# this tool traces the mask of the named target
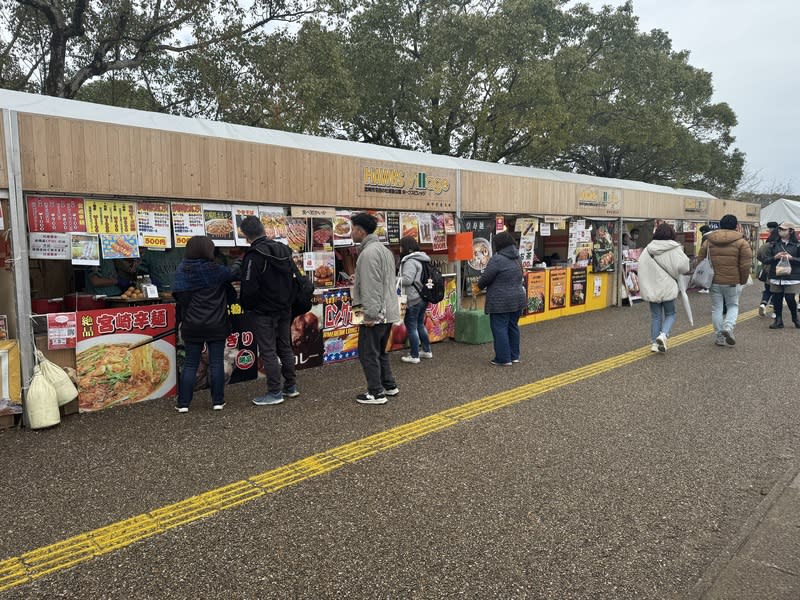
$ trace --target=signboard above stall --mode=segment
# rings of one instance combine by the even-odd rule
[[[595,187],[579,187],[577,191],[576,206],[578,215],[599,215],[618,216],[622,214],[622,193],[620,190],[608,189],[603,189]]]
[[[455,209],[455,173],[448,170],[419,170],[419,167],[396,165],[367,164],[360,167],[358,195],[365,198],[380,199],[381,205],[387,205],[387,199],[392,207],[405,207],[423,209]]]

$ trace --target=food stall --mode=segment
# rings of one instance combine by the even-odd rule
[[[317,289],[317,305],[291,327],[299,368],[352,359],[354,329],[349,321],[349,282],[356,256],[349,219],[355,211],[372,211],[380,222],[379,235],[396,254],[399,237],[414,234],[448,280],[445,301],[429,309],[426,321],[434,339],[453,337],[453,313],[471,293],[469,283],[478,277],[490,258],[492,236],[502,230],[513,231],[524,259],[529,302],[523,324],[619,304],[621,233],[625,219],[717,220],[730,211],[744,223],[758,223],[758,212],[747,205],[689,190],[483,162],[98,105],[0,90],[4,152],[0,159],[0,190],[12,257],[3,273],[10,285],[0,295],[0,314],[8,315],[8,338],[18,342],[23,388],[31,376],[33,343],[62,365],[75,368],[77,344],[106,335],[151,335],[150,327],[107,333],[83,331],[83,320],[96,311],[141,324],[141,312],[173,318],[169,274],[179,262],[183,246],[192,235],[206,234],[214,240],[221,263],[237,257],[246,245],[237,226],[245,216],[258,215],[269,235],[288,244]],[[253,376],[258,369],[252,337],[240,308],[233,306],[232,317],[243,317],[228,345],[230,382]],[[90,293],[91,273],[110,262],[121,271],[137,263],[136,279],[115,294]],[[391,342],[395,349],[405,342],[403,327],[396,327]],[[453,248],[466,244],[463,235],[472,233],[466,258]],[[159,352],[172,359],[163,337]],[[167,381],[146,395],[160,394]]]

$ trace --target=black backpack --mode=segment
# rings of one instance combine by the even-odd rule
[[[422,268],[422,272],[420,278],[420,282],[413,282],[414,288],[423,300],[429,303],[435,304],[440,302],[444,299],[445,293],[445,287],[443,275],[439,269],[429,261],[423,261],[415,258],[420,264]]]

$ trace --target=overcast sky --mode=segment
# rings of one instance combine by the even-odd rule
[[[738,116],[738,126],[734,129],[735,145],[747,155],[746,172],[760,174],[760,191],[782,190],[788,185],[793,193],[800,193],[800,61],[800,1],[796,0],[658,0],[633,0],[634,12],[639,18],[640,31],[648,31],[657,28],[668,32],[675,50],[690,50],[690,64],[713,73],[714,101],[726,101]],[[607,4],[618,7],[624,0],[584,0],[595,9]]]

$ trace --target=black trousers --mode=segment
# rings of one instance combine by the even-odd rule
[[[374,396],[382,393],[386,389],[392,389],[397,386],[391,370],[389,355],[386,350],[391,332],[392,325],[387,323],[368,327],[363,325],[359,326],[359,336],[358,343],[359,359],[366,378],[368,392]]]
[[[288,310],[284,313],[274,313],[266,314],[250,313],[249,317],[256,339],[266,374],[268,393],[279,394],[282,390],[296,385],[295,358],[291,346],[291,336],[290,331],[291,317]],[[281,383],[281,375],[283,379],[283,387]]]

